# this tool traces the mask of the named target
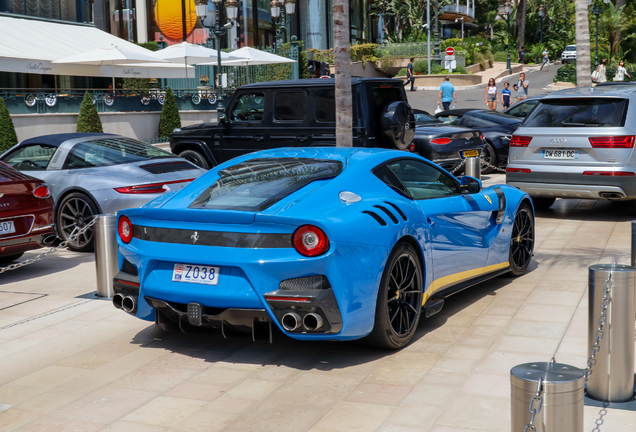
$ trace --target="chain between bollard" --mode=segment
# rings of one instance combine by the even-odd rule
[[[594,344],[591,349],[591,355],[587,362],[587,367],[585,370],[585,382],[587,382],[597,361],[596,356],[600,350],[600,342],[604,335],[603,328],[607,319],[607,308],[609,304],[609,297],[612,286],[611,273],[610,273],[604,285],[604,291],[603,298],[601,302],[601,311],[598,320],[598,327],[594,337]]]
[[[484,166],[488,167],[500,172],[506,173],[506,169],[502,168],[500,168],[487,162],[482,159],[481,160],[481,165]]]
[[[91,221],[79,230],[75,227],[68,239],[60,243],[58,246],[49,248],[48,250],[44,252],[39,254],[34,257],[18,263],[12,264],[6,267],[0,267],[0,274],[8,271],[17,269],[28,265],[38,261],[42,259],[47,256],[56,252],[60,249],[67,247],[69,243],[75,240],[89,229],[96,223],[97,219],[95,216]]]
[[[466,159],[463,159],[460,163],[460,164],[456,166],[453,170],[450,171],[450,174],[453,175],[465,165],[466,161]]]
[[[540,378],[538,383],[536,392],[529,404],[528,408],[531,415],[529,423],[524,427],[524,432],[536,432],[536,428],[533,423],[534,423],[535,416],[539,413],[542,407],[543,400],[541,394],[543,390],[543,380],[544,379]],[[535,408],[535,401],[538,404]]]

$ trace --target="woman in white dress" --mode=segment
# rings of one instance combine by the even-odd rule
[[[623,60],[621,60],[618,65],[614,80],[615,81],[624,81],[624,78],[626,74],[630,79],[631,81],[631,77],[627,71]]]
[[[598,83],[602,83],[607,82],[606,75],[606,59],[602,59],[602,61],[597,67],[595,71],[596,77],[595,81]]]

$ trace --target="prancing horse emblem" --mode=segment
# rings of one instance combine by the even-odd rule
[[[193,235],[191,237],[193,244],[194,244],[198,241],[199,237],[198,232],[195,231]]]

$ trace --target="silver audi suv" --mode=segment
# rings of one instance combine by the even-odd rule
[[[507,184],[520,188],[532,196],[536,209],[549,208],[557,198],[571,198],[621,200],[636,199],[636,157],[633,152],[636,132],[636,86],[605,85],[597,88],[577,88],[553,92],[541,100],[511,138],[506,178]]]

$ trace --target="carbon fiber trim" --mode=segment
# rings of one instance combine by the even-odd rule
[[[187,244],[201,246],[209,246],[242,248],[292,248],[292,234],[266,234],[248,233],[205,231],[188,230],[139,226],[135,225],[133,231],[133,237],[145,241],[178,244]]]

